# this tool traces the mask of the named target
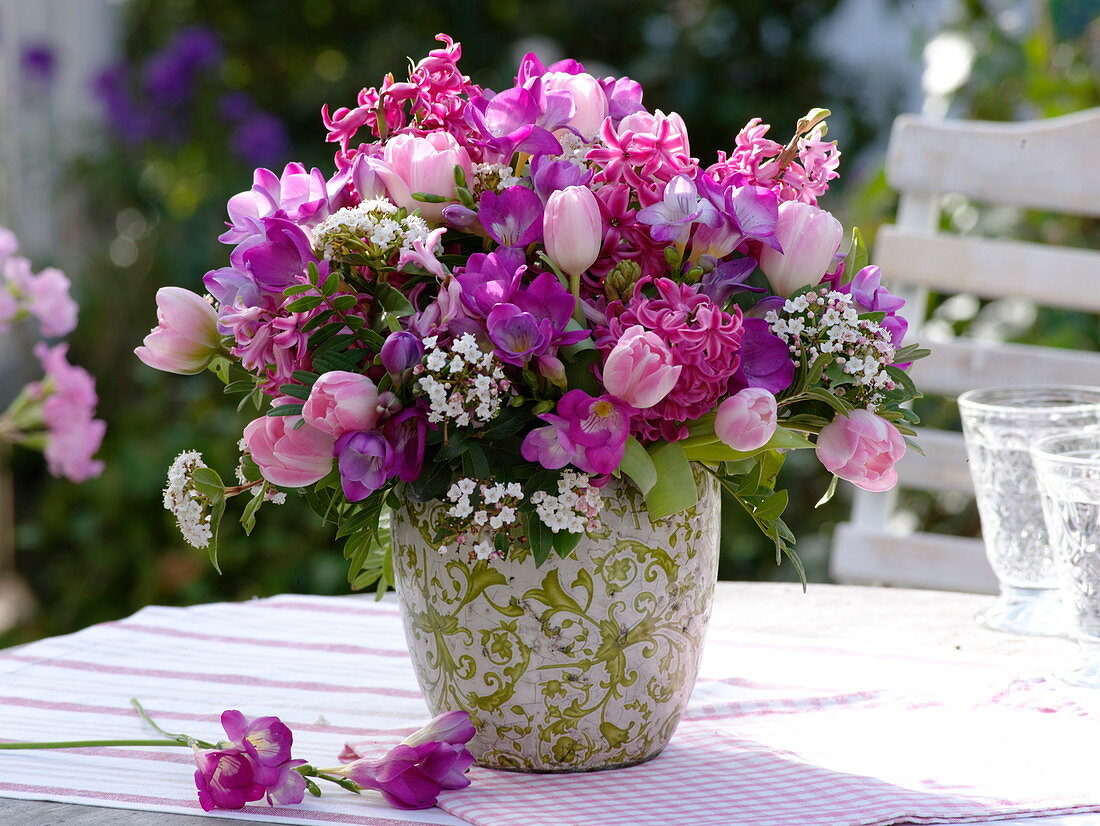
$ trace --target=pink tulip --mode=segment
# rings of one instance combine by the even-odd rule
[[[217,313],[207,301],[193,292],[177,287],[165,287],[158,290],[156,296],[158,325],[143,339],[143,344],[134,351],[140,360],[154,369],[185,375],[199,373],[207,367],[220,350],[220,338],[217,328]]]
[[[379,398],[377,389],[373,381],[365,375],[343,371],[331,371],[320,376],[315,383],[303,408],[303,417],[308,425],[336,437],[352,431],[368,431],[374,429],[379,416]]]
[[[294,428],[300,418],[292,416],[263,416],[249,423],[244,430],[245,444],[265,479],[275,485],[298,488],[312,484],[328,474],[332,466],[334,437],[307,424]],[[278,399],[275,404],[293,404],[293,399]]]
[[[609,112],[608,100],[598,80],[588,73],[570,74],[563,72],[548,72],[542,76],[543,91],[568,91],[572,96],[576,109],[575,116],[566,124],[577,130],[584,139],[588,140],[595,136],[601,127]]]
[[[548,255],[561,270],[572,276],[579,276],[597,260],[603,240],[603,223],[598,203],[591,190],[583,186],[569,186],[551,194],[547,201],[544,216],[544,242]]]
[[[896,484],[898,476],[894,466],[905,453],[906,445],[898,430],[890,423],[867,410],[857,409],[845,416],[838,416],[819,433],[816,449],[817,456],[827,470],[865,490],[878,492],[888,490]]]
[[[762,448],[773,436],[777,428],[777,404],[775,396],[765,389],[757,387],[747,387],[728,398],[718,407],[715,423],[715,432],[721,441],[737,451],[750,452]]]
[[[429,203],[417,201],[412,197],[413,193],[426,193],[443,197],[450,203],[457,200],[454,166],[462,166],[468,180],[473,176],[472,162],[466,149],[448,132],[436,131],[422,137],[406,134],[395,135],[386,142],[381,160],[367,160],[368,164],[385,186],[392,202],[411,210],[419,209],[426,220],[440,223],[446,203]],[[364,170],[359,177],[366,176]]]
[[[789,296],[801,287],[818,283],[829,268],[843,238],[843,228],[839,221],[826,211],[798,201],[788,201],[780,204],[774,236],[781,246],[783,253],[766,246],[761,251],[760,264],[773,290],[779,296]]]
[[[633,325],[625,331],[607,357],[603,369],[603,379],[605,387],[610,394],[639,409],[649,408],[664,399],[674,387],[683,369],[681,365],[675,364],[670,349],[660,337],[638,325]]]

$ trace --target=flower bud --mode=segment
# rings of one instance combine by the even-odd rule
[[[597,200],[588,188],[581,186],[570,186],[551,194],[547,201],[544,217],[544,238],[547,254],[562,271],[572,276],[578,276],[589,268],[596,260],[599,254],[603,237],[603,223]]]
[[[674,387],[682,371],[682,365],[675,364],[670,349],[657,334],[647,331],[639,325],[634,325],[626,330],[607,357],[603,369],[603,381],[608,392],[636,408],[643,409],[651,407],[665,398]]]
[[[306,422],[319,430],[337,437],[351,431],[365,431],[373,429],[378,419],[378,391],[373,381],[365,375],[344,371],[330,371],[320,376],[313,386],[303,408],[302,415]]]
[[[902,457],[907,449],[905,443],[896,426],[865,409],[857,409],[845,416],[839,415],[819,433],[816,449],[817,456],[827,470],[865,490],[877,492],[888,490],[896,484],[898,476],[894,466]]]
[[[412,333],[405,331],[391,333],[383,344],[380,354],[382,364],[390,374],[399,375],[419,362],[424,353],[424,349],[418,337]]]
[[[165,287],[158,290],[156,296],[158,325],[143,339],[143,345],[135,349],[135,355],[148,366],[167,372],[182,374],[194,374],[203,371],[218,353],[220,342],[217,326],[217,314],[211,305],[199,295],[179,287]]]
[[[333,436],[306,424],[295,428],[299,418],[292,416],[263,416],[248,424],[243,431],[246,448],[259,468],[263,478],[275,485],[296,488],[304,487],[318,481],[328,474],[332,466]],[[294,401],[289,399],[280,399],[276,403]]]
[[[801,287],[817,284],[828,270],[843,238],[843,228],[839,221],[826,211],[802,202],[788,201],[780,205],[774,236],[784,252],[779,252],[767,246],[763,247],[760,256],[760,265],[776,295],[789,296]]]
[[[777,404],[775,396],[765,389],[757,387],[747,387],[728,398],[718,407],[715,422],[715,432],[723,443],[738,451],[749,452],[762,448],[773,436],[777,427]]]

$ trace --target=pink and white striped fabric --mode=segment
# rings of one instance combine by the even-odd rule
[[[602,774],[535,776],[475,769],[470,789],[444,794],[440,809],[409,813],[389,809],[374,792],[355,796],[336,789],[299,807],[276,809],[254,804],[230,817],[290,824],[423,824],[491,826],[719,826],[872,826],[906,823],[1008,822],[1098,826],[1100,799],[1095,747],[1100,740],[1100,701],[1086,692],[1071,693],[1034,675],[1018,674],[1005,659],[966,660],[748,634],[712,636],[689,712],[666,752],[649,764]],[[164,727],[216,740],[221,710],[238,707],[247,715],[275,714],[286,720],[296,734],[295,756],[331,766],[344,741],[397,742],[428,718],[408,661],[396,606],[359,597],[328,598],[285,596],[245,603],[145,609],[130,618],[0,653],[0,736],[10,741],[150,737],[128,706],[136,695]],[[190,756],[185,750],[150,748],[0,752],[0,795],[166,812],[197,813]]]

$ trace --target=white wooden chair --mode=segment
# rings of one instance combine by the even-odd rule
[[[1100,251],[939,233],[942,196],[956,192],[978,202],[1047,210],[1063,214],[1100,216],[1100,108],[1051,119],[1026,122],[940,121],[905,114],[894,122],[885,166],[889,183],[901,194],[896,224],[880,228],[873,251],[887,284],[909,302],[904,313],[911,326],[907,341],[920,341],[928,291],[971,294],[983,298],[1024,297],[1037,305],[1100,313]],[[980,539],[917,532],[902,535],[891,529],[897,494],[857,493],[849,522],[837,526],[829,569],[838,582],[906,586],[995,593],[997,587]],[[915,363],[912,376],[924,393],[951,397],[974,387],[1019,384],[1057,384],[1100,385],[1100,354],[958,338],[947,341],[921,342],[932,349],[932,357]],[[910,451],[899,466],[900,488],[973,493],[961,434],[924,429],[918,438],[926,457]]]

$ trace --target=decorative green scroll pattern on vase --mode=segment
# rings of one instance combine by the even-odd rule
[[[410,503],[393,515],[394,565],[405,630],[417,677],[432,713],[464,708],[479,730],[470,747],[481,766],[521,771],[576,772],[632,765],[656,756],[672,737],[694,686],[717,573],[720,499],[716,482],[709,474],[697,474],[701,500],[690,509],[651,525],[641,495],[633,486],[613,480],[604,490],[603,533],[582,539],[568,559],[555,556],[537,568],[528,548],[513,547],[505,560],[470,562],[454,554],[440,555],[431,542],[444,505]]]

